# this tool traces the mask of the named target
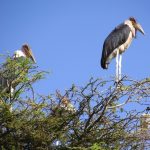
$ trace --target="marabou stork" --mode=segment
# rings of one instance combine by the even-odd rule
[[[21,50],[16,50],[14,53],[14,54],[13,58],[15,58],[13,59],[22,57],[25,58],[30,58],[35,64],[36,62],[34,56],[31,49],[30,48],[28,44],[24,44],[24,46],[23,44]]]
[[[118,83],[121,79],[121,68],[122,54],[130,45],[132,41],[136,36],[137,30],[141,32],[143,34],[145,34],[143,29],[141,25],[134,19],[136,18],[130,17],[129,19],[124,21],[125,22],[121,24],[114,29],[108,36],[105,40],[103,46],[101,61],[101,66],[103,69],[107,69],[108,67],[108,65],[113,58],[116,57],[116,83]]]
[[[23,46],[22,44],[21,50],[17,50],[14,52],[13,59],[23,58],[24,59],[28,58],[31,59],[32,62],[35,63],[36,63],[36,61],[33,54],[31,49],[28,44],[24,44]],[[13,88],[14,87],[12,87],[11,91],[14,91]]]
[[[33,55],[32,51],[28,45],[29,44],[26,44],[22,45],[22,46],[21,50],[17,50],[14,52],[13,59],[24,58],[29,58],[35,63],[36,63],[35,59]],[[11,94],[12,95],[13,95],[15,86],[14,84],[9,81],[12,80],[7,77],[3,77],[3,75],[1,75],[0,80],[0,88],[2,89],[1,92],[6,92]],[[13,74],[9,74],[10,77],[12,77],[14,72],[11,73]],[[6,66],[7,66],[7,62],[3,65]],[[17,67],[16,69],[18,69]]]
[[[14,90],[17,85],[14,83],[13,82],[11,78],[15,78],[13,77],[15,74],[15,72],[10,72],[8,69],[8,77],[3,76],[3,72],[0,72],[0,92],[3,93],[10,93],[10,99],[11,101],[11,96],[13,96],[14,92]],[[13,60],[20,58],[27,59],[25,58],[29,58],[34,62],[32,63],[36,63],[35,59],[33,55],[32,51],[28,45],[29,44],[26,44],[22,45],[22,46],[21,50],[17,50],[15,51],[13,56]],[[4,65],[5,68],[6,66],[6,70],[3,70],[7,72],[7,67],[8,63],[6,62]],[[10,113],[12,110],[12,105],[10,105]],[[18,67],[14,69],[18,70],[16,69],[20,69],[22,68],[18,68]]]

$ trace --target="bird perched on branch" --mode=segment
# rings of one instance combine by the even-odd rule
[[[135,18],[131,17],[129,19],[124,21],[125,22],[121,24],[114,29],[108,36],[105,40],[103,46],[102,54],[101,59],[101,67],[104,69],[108,69],[108,66],[111,60],[115,57],[116,57],[116,82],[118,83],[121,79],[121,68],[122,54],[130,45],[132,41],[136,36],[137,31],[139,31],[143,34],[145,34],[143,29],[141,25],[138,23],[137,22]],[[120,58],[119,56],[120,54]]]
[[[23,72],[24,76],[28,71],[28,67],[27,69],[24,69],[19,65],[16,63],[20,61],[13,61],[19,59],[17,58],[21,58],[25,59],[28,58],[32,60],[34,64],[36,62],[31,49],[30,48],[28,44],[24,44],[23,46],[22,44],[21,50],[16,50],[14,53],[13,58],[10,58],[10,61],[8,61],[2,65],[2,67],[0,69],[0,92],[3,96],[1,97],[4,99],[9,99],[9,100],[11,104],[11,98],[14,94],[14,90],[17,85],[22,81],[23,76],[21,74],[24,70],[25,74]],[[12,109],[12,105],[10,105],[10,112]]]
[[[6,62],[2,67],[1,69],[4,71],[0,72],[0,87],[1,91],[0,89],[1,92],[6,92],[11,94],[9,95],[13,95],[15,86],[16,86],[13,82],[12,80],[15,76],[15,72],[10,70],[12,68],[8,67],[10,68],[6,67],[10,65],[8,64],[12,62]],[[31,49],[30,48],[28,44],[24,44],[23,46],[22,44],[21,50],[17,50],[14,52],[13,59],[10,61],[12,61],[19,58],[28,58],[32,60],[34,64],[35,63],[36,63],[34,56]],[[20,67],[14,66],[13,65],[13,69],[18,70],[19,68]],[[22,69],[21,67],[20,69]],[[4,73],[5,72],[7,73]]]
[[[13,59],[14,58],[21,58],[19,57],[29,58],[34,62],[32,63],[36,63],[36,61],[33,54],[31,49],[28,44],[24,44],[24,46],[23,44],[21,50],[16,50],[14,53]]]
[[[68,98],[69,97],[63,96],[58,92],[60,91],[56,91],[56,93],[57,97],[61,100],[60,105],[59,107],[65,110],[73,113],[76,112],[75,107],[73,106]]]

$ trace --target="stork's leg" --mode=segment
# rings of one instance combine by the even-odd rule
[[[121,80],[121,71],[122,59],[122,54],[120,54],[119,63],[119,80]]]
[[[117,50],[116,59],[116,83],[118,83],[119,79],[119,50]]]

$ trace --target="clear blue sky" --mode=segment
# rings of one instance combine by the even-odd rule
[[[134,78],[139,79],[150,76],[150,1],[146,0],[123,0],[125,1],[117,0],[0,0],[0,53],[4,53],[8,50],[13,55],[13,51],[20,48],[22,44],[27,42],[31,47],[35,56],[39,68],[51,72],[46,79],[38,83],[39,87],[36,87],[37,91],[42,94],[52,93],[57,89],[64,90],[71,87],[72,83],[81,86],[88,82],[90,77],[107,79],[111,76],[115,76],[115,61],[113,60],[107,71],[102,69],[100,66],[100,60],[103,43],[108,34],[112,31],[112,29],[130,16],[134,16],[143,27],[146,34],[144,37],[141,33],[138,33],[137,39],[135,39],[130,47],[123,56],[123,66],[122,70],[123,74],[127,75]]]

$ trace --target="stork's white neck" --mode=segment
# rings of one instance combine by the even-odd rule
[[[133,37],[135,37],[135,29],[131,21],[129,20],[127,20],[123,23],[129,26],[131,30]]]

